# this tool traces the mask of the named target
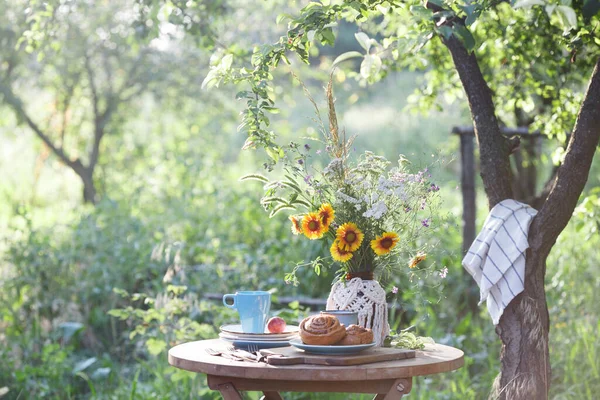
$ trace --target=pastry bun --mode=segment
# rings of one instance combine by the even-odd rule
[[[299,326],[300,333],[300,337],[303,343],[311,345],[331,345],[336,344],[346,336],[346,330],[344,325],[340,323],[336,317],[329,315],[313,315],[302,320]]]
[[[351,324],[346,330],[346,335],[341,341],[336,344],[341,345],[350,345],[369,344],[373,342],[374,336],[372,330],[368,328],[364,328],[354,324]]]

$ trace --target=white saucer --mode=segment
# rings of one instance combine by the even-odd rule
[[[220,327],[220,331],[230,337],[234,337],[241,340],[288,340],[295,337],[299,331],[299,327],[295,325],[287,325],[285,331],[280,333],[273,333],[266,331],[263,333],[249,333],[243,332],[241,324],[231,324],[229,325],[224,325]]]

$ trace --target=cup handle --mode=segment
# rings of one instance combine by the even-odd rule
[[[236,306],[235,301],[236,295],[234,294],[225,294],[223,297],[223,304],[227,307],[231,309],[236,309]],[[226,300],[230,299],[232,300],[232,304],[228,304]]]

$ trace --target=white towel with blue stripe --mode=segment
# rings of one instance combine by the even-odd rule
[[[507,199],[497,204],[490,212],[481,231],[469,249],[462,262],[463,267],[471,274],[479,286],[480,290],[480,304],[487,301],[488,310],[495,325],[497,325],[504,310],[513,298],[524,290],[525,264],[525,253],[529,246],[528,241],[528,233],[530,224],[537,211],[529,206],[511,199]]]

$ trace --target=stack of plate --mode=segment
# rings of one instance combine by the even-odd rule
[[[266,331],[263,333],[244,333],[240,324],[233,324],[231,325],[225,325],[220,327],[220,332],[219,337],[223,340],[231,343],[236,347],[246,348],[252,346],[261,349],[289,346],[289,341],[298,337],[299,327],[292,325],[288,325],[283,333],[271,333]]]

